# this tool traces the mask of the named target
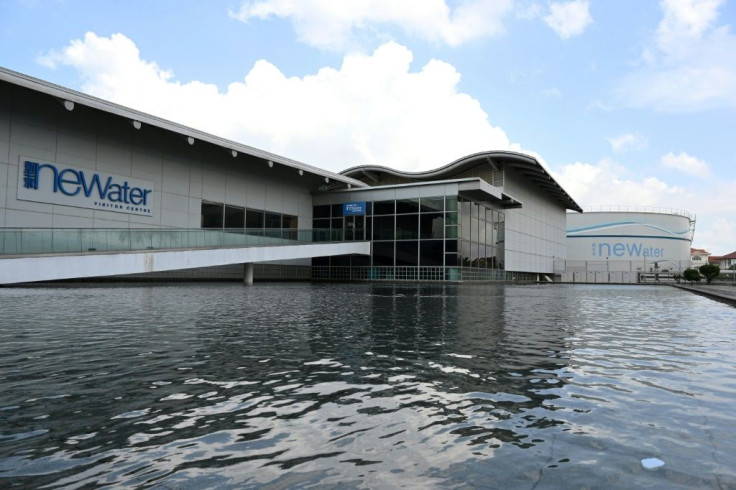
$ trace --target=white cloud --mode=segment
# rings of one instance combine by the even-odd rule
[[[562,96],[562,92],[558,89],[553,87],[551,88],[542,89],[540,92],[541,95],[547,98],[554,99],[560,99]]]
[[[736,58],[733,54],[736,50],[736,38],[727,25],[717,26],[718,8],[723,4],[723,0],[662,0],[660,4],[664,15],[651,41],[642,54],[641,65],[622,80],[620,94],[631,106],[650,107],[663,112],[688,112],[718,108],[725,106],[736,108]]]
[[[685,189],[675,186],[671,186],[655,177],[650,176],[637,178],[630,176],[626,168],[610,159],[604,159],[594,165],[578,162],[566,165],[553,172],[555,178],[581,206],[586,207],[618,205],[616,206],[639,206],[678,207],[674,204],[681,204],[688,195]]]
[[[684,152],[677,155],[671,152],[662,156],[661,160],[661,164],[666,167],[675,169],[691,175],[704,177],[710,175],[710,170],[707,163],[692,156]]]
[[[434,42],[441,42],[454,46],[477,39],[496,35],[505,31],[502,22],[513,6],[513,0],[463,0],[451,2],[454,6],[450,6],[446,0],[298,0],[245,0],[237,11],[232,11],[229,15],[245,23],[253,19],[290,18],[300,40],[323,49],[342,50],[350,46],[355,41],[357,31],[387,32],[392,28],[398,27],[407,33]]]
[[[582,34],[587,27],[594,22],[589,11],[589,2],[586,0],[574,0],[567,2],[552,2],[550,5],[550,13],[543,18],[545,22],[560,38],[565,39]]]
[[[624,153],[630,151],[634,151],[645,150],[648,146],[648,142],[646,138],[638,134],[632,133],[626,133],[619,136],[608,139],[614,152],[617,153]]]
[[[265,60],[257,61],[242,81],[231,83],[223,93],[214,85],[198,81],[178,82],[172,73],[142,58],[135,43],[120,33],[107,38],[87,33],[84,38],[44,57],[45,64],[52,66],[64,65],[73,67],[82,77],[84,92],[247,144],[336,171],[360,164],[380,164],[413,171],[435,168],[470,153],[487,150],[513,148],[503,130],[492,126],[477,100],[457,90],[460,75],[452,65],[433,59],[418,71],[410,71],[412,52],[396,43],[386,43],[371,54],[346,56],[340,69],[326,67],[306,77],[286,77],[277,67]]]

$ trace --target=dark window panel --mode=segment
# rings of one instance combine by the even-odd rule
[[[334,204],[331,206],[332,218],[342,217],[343,215],[343,205],[341,204]]]
[[[283,221],[283,228],[292,229],[297,229],[298,227],[298,216],[288,215],[284,214],[282,219]]]
[[[261,210],[250,209],[246,209],[246,228],[251,229],[262,229],[264,226],[264,212]]]
[[[408,215],[396,215],[396,240],[411,239],[416,239],[419,235],[419,214],[412,214]]]
[[[394,240],[394,216],[378,216],[373,218],[373,240]]]
[[[373,215],[380,215],[395,214],[395,201],[390,200],[388,201],[378,201],[374,202],[373,207]]]
[[[225,218],[224,227],[230,229],[240,229],[244,228],[245,224],[245,208],[227,205],[225,207]]]
[[[330,205],[322,205],[318,206],[314,206],[313,209],[313,218],[330,218]]]
[[[411,198],[409,199],[401,199],[396,201],[396,214],[419,213],[419,198]]]
[[[282,219],[281,221],[282,216],[280,213],[276,213],[266,212],[265,215],[265,228],[271,229],[275,229],[282,228]]]
[[[457,266],[458,264],[458,255],[453,253],[449,254],[445,254],[445,266]]]
[[[209,229],[222,229],[223,225],[223,203],[215,203],[203,201],[201,205],[201,227]]]
[[[314,219],[313,222],[313,228],[316,229],[330,229],[331,221],[330,219]]]
[[[444,238],[444,231],[445,225],[444,214],[440,212],[441,213],[428,213],[420,215],[420,238],[425,239],[435,239]]]
[[[396,266],[414,266],[418,265],[418,243],[415,239],[410,241],[396,241]]]
[[[446,240],[445,242],[445,246],[446,252],[457,252],[458,250],[458,241],[456,240]]]
[[[372,245],[373,266],[394,266],[394,241],[389,242],[374,242]]]
[[[420,266],[442,266],[444,253],[443,248],[443,240],[422,240],[420,243]]]
[[[444,202],[445,198],[441,196],[437,197],[422,197],[420,200],[420,210],[422,213],[427,212],[439,212],[444,211]]]

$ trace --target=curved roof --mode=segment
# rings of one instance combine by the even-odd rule
[[[506,168],[512,168],[522,173],[528,182],[539,188],[568,209],[582,213],[582,209],[542,166],[534,157],[521,153],[509,151],[487,151],[473,154],[463,157],[449,164],[433,170],[420,172],[407,172],[376,165],[366,165],[353,167],[342,171],[341,175],[358,179],[363,175],[370,179],[371,174],[386,174],[399,178],[419,182],[423,181],[446,180],[473,168],[488,164],[495,170]]]

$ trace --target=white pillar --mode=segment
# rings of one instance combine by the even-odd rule
[[[245,285],[252,285],[253,283],[253,263],[245,263],[244,266],[244,272],[243,281]]]

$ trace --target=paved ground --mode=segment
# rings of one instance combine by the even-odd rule
[[[735,306],[736,306],[736,287],[728,285],[692,285],[694,286],[680,284],[672,286],[682,289],[723,301]]]

